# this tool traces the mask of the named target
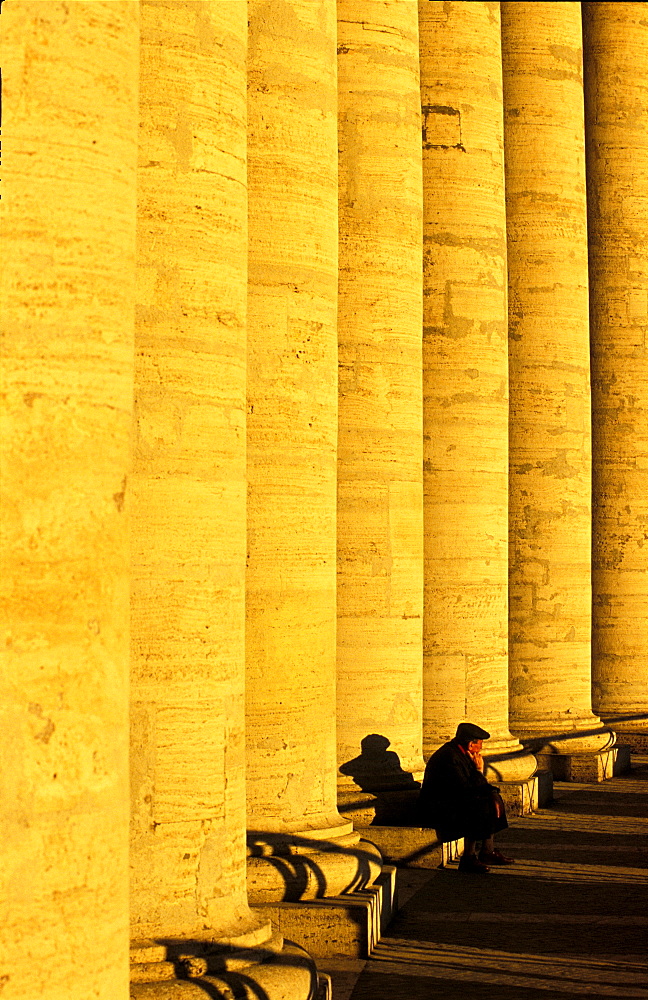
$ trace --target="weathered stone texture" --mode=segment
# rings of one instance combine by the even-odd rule
[[[517,745],[508,732],[507,667],[507,433],[506,258],[499,3],[436,3],[420,0],[424,189],[424,447],[425,525],[424,702],[424,746],[426,753],[453,736],[457,723],[466,718],[484,723],[503,748]]]
[[[330,996],[308,953],[282,941],[282,928],[319,953],[362,954],[375,944],[394,904],[380,853],[421,868],[449,861],[457,851],[414,825],[422,742],[427,756],[467,718],[491,730],[486,762],[513,814],[543,804],[555,779],[600,781],[628,765],[629,746],[618,746],[591,706],[640,750],[648,738],[648,360],[648,3],[440,2],[429,0],[8,0],[2,3],[4,114],[2,311],[4,352],[2,601],[7,625],[2,679],[2,899],[0,985],[1,1000],[127,1000],[130,859],[131,1000],[234,995],[291,1000]],[[128,658],[131,662],[131,840],[128,854]],[[536,761],[517,738],[537,747],[546,770],[531,778]]]
[[[646,343],[648,311],[648,3],[584,3],[584,22],[592,370],[593,422],[593,698],[595,710],[624,729],[634,724],[648,729],[648,567],[646,558],[648,535],[648,355]]]
[[[0,991],[4,1000],[46,997],[51,1000],[126,1000],[128,978],[128,815],[127,811],[128,609],[127,475],[129,470],[132,398],[137,102],[138,5],[124,2],[21,2],[4,5],[2,13],[4,114],[2,190],[4,219],[2,276],[4,373],[2,597],[5,626],[2,703],[2,918],[0,932]]]
[[[250,12],[249,104],[248,560],[247,583],[247,661],[248,825],[253,831],[274,832],[340,827],[335,794],[335,527],[337,388],[336,307],[337,269],[337,160],[335,51],[336,13],[334,0],[294,0],[270,3],[251,0]]]
[[[132,924],[134,936],[213,938],[255,942],[269,932],[247,908],[245,883],[244,682],[246,249],[246,106],[245,73],[247,22],[245,4],[213,3],[142,3],[141,115],[138,234],[138,298],[136,352],[136,429],[133,524],[132,695]]]
[[[422,623],[423,569],[421,325],[422,319],[422,188],[417,4],[339,0],[338,7],[339,197],[339,308],[338,575],[338,763],[345,764],[361,752],[361,740],[369,734],[382,734],[391,741],[391,752],[399,755],[400,767],[410,772],[422,769],[421,745]],[[381,757],[375,761],[375,779],[380,779]]]
[[[548,737],[575,729],[596,728],[597,721],[590,711],[590,531],[591,465],[588,299],[581,21],[578,3],[502,3],[502,44],[504,85],[509,295],[510,378],[510,600],[511,726],[516,735]],[[570,741],[571,749],[597,749],[610,738],[605,734]]]

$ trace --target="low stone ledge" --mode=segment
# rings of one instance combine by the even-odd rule
[[[381,934],[384,934],[396,913],[399,907],[398,896],[397,867],[384,863],[381,875],[376,879],[374,884],[381,887],[382,891],[382,896],[380,913],[381,929]]]
[[[542,768],[536,772],[535,779],[537,783],[537,801],[536,808],[543,808],[549,806],[554,799],[553,788],[553,775],[550,769]]]
[[[395,915],[397,906],[396,870],[394,866],[386,865],[374,883],[356,892],[294,903],[286,902],[266,903],[253,907],[254,911],[267,920],[271,920],[277,933],[294,941],[316,958],[329,957],[367,958]]]
[[[420,821],[418,810],[419,798],[419,785],[413,788],[369,792],[358,789],[344,789],[338,791],[338,809],[345,818],[352,821],[356,830],[374,825],[385,826],[417,826]]]
[[[548,768],[540,768],[533,777],[524,781],[502,782],[497,783],[506,806],[508,816],[512,817],[528,815],[543,807],[547,806],[553,799],[553,772]]]
[[[613,777],[615,773],[622,773],[616,767],[629,767],[629,750],[625,747],[616,746],[598,752],[565,754],[559,753],[536,753],[540,766],[551,771],[554,780],[560,781],[592,783],[598,783]]]
[[[455,859],[463,847],[462,840],[443,844],[437,838],[434,830],[416,827],[373,825],[359,830],[363,837],[372,841],[379,849],[385,861],[400,867],[438,868]]]
[[[376,943],[376,929],[379,925],[378,891],[372,892],[370,888],[357,893],[294,903],[269,903],[254,907],[255,911],[270,919],[281,934],[294,939],[315,958],[343,956],[358,958],[367,958]]]
[[[631,768],[631,764],[632,748],[622,739],[615,747],[615,758],[613,768],[613,772],[614,776],[620,775],[628,772]],[[619,739],[619,733],[616,738]]]
[[[648,728],[643,730],[619,729],[615,726],[615,730],[619,746],[627,747],[631,753],[642,755],[648,755]]]

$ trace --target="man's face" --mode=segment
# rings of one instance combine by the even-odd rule
[[[468,745],[468,751],[471,753],[481,753],[483,745],[483,740],[479,740],[475,741],[471,741]]]

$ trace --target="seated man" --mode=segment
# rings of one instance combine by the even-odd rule
[[[438,749],[428,760],[420,794],[420,808],[423,825],[434,828],[439,839],[444,842],[464,838],[464,851],[459,864],[459,871],[483,875],[489,872],[489,865],[511,864],[513,859],[505,857],[494,845],[494,834],[508,826],[504,804],[497,788],[489,784],[483,773],[482,744],[491,735],[472,723],[460,723],[453,739]],[[481,853],[477,857],[477,841],[482,841]]]

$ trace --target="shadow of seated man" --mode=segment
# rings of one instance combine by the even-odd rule
[[[339,770],[342,774],[350,776],[363,791],[377,795],[384,792],[408,791],[417,790],[419,786],[412,774],[403,769],[398,754],[387,749],[390,745],[389,739],[379,734],[370,734],[361,739],[361,755],[341,765]]]
[[[483,741],[490,738],[490,733],[471,723],[460,723],[457,729],[455,737],[432,754],[427,763],[419,799],[419,807],[422,825],[433,828],[442,842],[464,839],[464,851],[459,864],[459,871],[474,874],[487,874],[490,870],[489,865],[511,864],[513,859],[505,857],[494,845],[494,835],[508,826],[504,803],[497,787],[489,784],[483,773],[484,765],[481,753]],[[478,857],[477,852],[478,841],[482,844]]]

